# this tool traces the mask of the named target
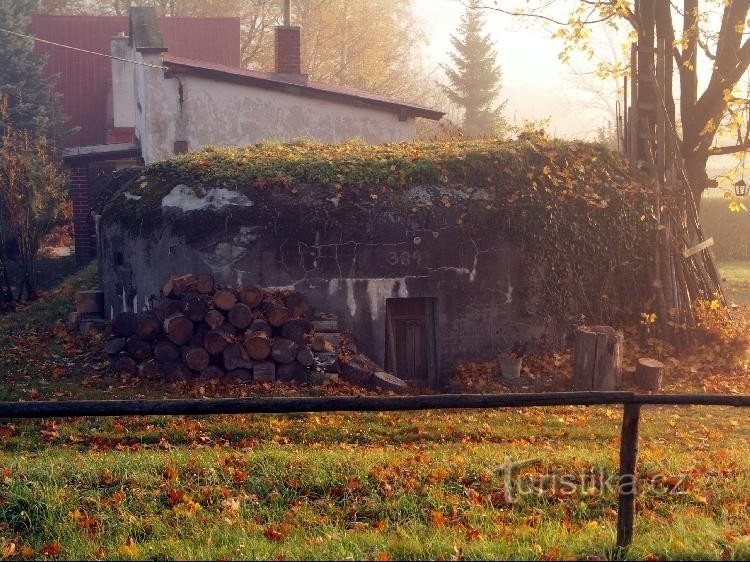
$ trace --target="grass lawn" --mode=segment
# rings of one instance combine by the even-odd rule
[[[750,261],[733,261],[719,263],[718,268],[723,281],[728,301],[738,304],[750,304]]]
[[[332,558],[383,559],[608,558],[615,538],[616,494],[611,484],[617,472],[620,408],[533,408],[481,411],[251,416],[92,418],[0,423],[0,558],[194,559],[198,558],[327,559]],[[747,412],[725,408],[647,408],[643,412],[635,541],[627,558],[702,559],[745,559],[750,557],[750,428]],[[69,286],[14,315],[0,318],[0,399],[201,395],[355,392],[344,385],[327,390],[274,386],[222,389],[148,383],[109,375],[102,363],[97,339],[68,336],[61,328],[73,289],[93,284],[92,270],[76,277]],[[720,377],[726,365],[715,360],[674,360],[669,375],[670,388],[700,390],[702,382],[687,384],[689,379]],[[744,367],[736,367],[731,384],[717,387],[721,392],[746,391]],[[508,477],[499,467],[509,461],[531,461]],[[558,369],[568,369],[565,357],[555,357]]]

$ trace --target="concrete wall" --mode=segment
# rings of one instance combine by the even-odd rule
[[[224,189],[201,189],[182,185],[174,187],[161,201],[161,209],[146,219],[133,214],[124,195],[109,209],[121,208],[103,216],[100,225],[101,268],[108,312],[145,309],[158,297],[162,282],[172,274],[210,272],[222,283],[294,288],[307,294],[316,310],[337,314],[341,325],[353,332],[363,351],[382,364],[384,359],[386,299],[394,297],[436,297],[440,370],[445,375],[461,362],[491,359],[500,347],[526,335],[531,327],[518,253],[503,238],[496,227],[497,216],[488,213],[480,196],[468,201],[462,191],[436,187],[412,188],[385,201],[354,190],[338,194],[329,186],[301,186],[299,193],[260,191],[244,194]],[[440,203],[443,194],[455,202],[449,209]],[[465,211],[471,220],[459,220]]]

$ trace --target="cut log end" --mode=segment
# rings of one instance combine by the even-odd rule
[[[640,358],[637,363],[634,381],[637,387],[644,390],[651,391],[660,391],[663,377],[664,364],[656,359],[646,358]]]

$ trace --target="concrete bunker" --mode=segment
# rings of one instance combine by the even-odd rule
[[[571,197],[567,214],[555,218],[556,208],[539,194],[551,190],[529,188],[528,169],[540,173],[539,187],[559,170],[550,173],[550,147],[498,142],[465,144],[460,150],[434,145],[400,145],[337,147],[281,145],[275,149],[262,146],[193,153],[149,166],[115,195],[99,219],[100,268],[108,313],[145,310],[153,306],[165,278],[187,272],[212,274],[218,283],[294,289],[305,294],[314,308],[337,315],[341,327],[354,335],[360,350],[404,379],[435,386],[444,383],[459,363],[490,360],[516,341],[555,340],[580,312],[574,301],[563,301],[565,317],[549,307],[540,286],[555,286],[549,277],[540,282],[538,265],[561,271],[557,276],[564,281],[581,269],[574,287],[590,287],[595,298],[586,303],[594,321],[610,320],[611,302],[635,302],[633,295],[641,288],[633,281],[647,262],[631,250],[648,235],[640,217],[645,213],[642,200],[619,204],[618,168],[603,158],[601,148],[573,144],[571,150],[599,156],[600,167],[614,183],[591,196],[595,203],[591,212],[582,196]],[[632,256],[622,270],[606,262],[595,268],[580,268],[580,254],[568,252],[553,255],[557,262],[544,261],[538,252],[547,235],[541,229],[535,242],[526,240],[538,228],[524,223],[536,220],[559,229],[568,228],[570,220],[580,220],[570,235],[583,253],[606,236],[614,237],[612,256],[613,264],[622,250]],[[394,157],[395,150],[417,150],[439,152],[433,160]],[[360,169],[380,177],[370,183],[356,179]],[[625,217],[638,231],[618,230],[620,217]],[[482,181],[460,182],[455,177],[469,177],[467,169]],[[595,299],[600,287],[606,287],[607,299]],[[531,195],[516,196],[522,182]],[[491,163],[487,170],[480,167],[473,160]],[[590,182],[573,188],[591,190]],[[603,311],[597,317],[591,302]],[[509,153],[521,163],[508,162]]]

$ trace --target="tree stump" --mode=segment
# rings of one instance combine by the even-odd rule
[[[624,335],[610,326],[600,326],[584,327],[577,327],[575,334],[575,347],[573,381],[573,390],[590,390],[609,391],[614,390],[621,382]]]
[[[637,364],[634,381],[636,386],[644,390],[653,391],[659,391],[661,388],[663,374],[664,364],[657,360],[649,358],[640,358]]]

